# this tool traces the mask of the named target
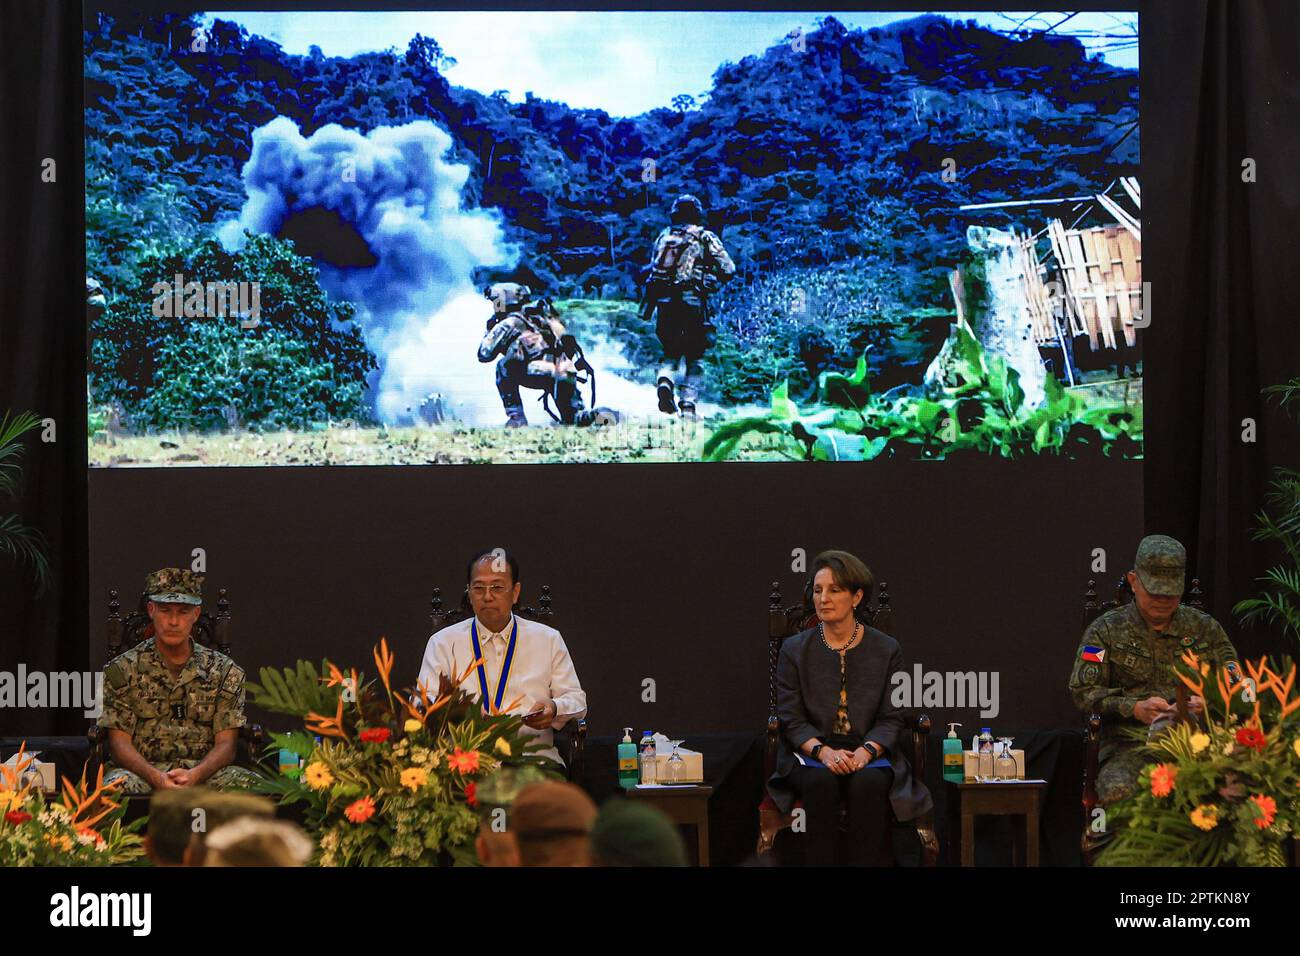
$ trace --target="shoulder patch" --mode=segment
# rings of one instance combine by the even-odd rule
[[[123,659],[124,655],[120,655],[104,667],[104,680],[106,685],[113,689],[120,689],[128,685],[130,680],[130,669]]]

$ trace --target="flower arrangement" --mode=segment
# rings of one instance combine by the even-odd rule
[[[76,786],[64,776],[62,802],[49,802],[41,790],[33,786],[33,779],[22,782],[35,757],[26,755],[24,740],[13,767],[0,766],[0,866],[103,866],[127,864],[137,861],[142,856],[142,840],[135,832],[144,822],[143,818],[127,827],[122,822],[126,804],[112,799],[118,783],[104,784],[101,766],[93,789],[89,788],[84,773]]]
[[[1296,665],[1284,661],[1285,677],[1265,660],[1245,663],[1249,678],[1233,683],[1234,675],[1223,667],[1211,678],[1211,667],[1188,650],[1177,673],[1187,688],[1207,702],[1205,727],[1191,723],[1177,724],[1147,744],[1156,761],[1141,772],[1138,792],[1108,810],[1108,823],[1115,831],[1114,840],[1099,853],[1101,865],[1144,865],[1207,866],[1226,865],[1285,866],[1289,840],[1300,832],[1300,696],[1295,695]]]
[[[263,685],[249,684],[254,704],[302,716],[306,731],[271,735],[272,747],[292,750],[306,761],[301,775],[269,777],[259,788],[287,803],[305,803],[305,825],[320,844],[314,861],[323,866],[370,866],[476,864],[473,845],[480,823],[475,809],[477,781],[505,766],[532,765],[551,772],[556,764],[532,753],[545,747],[520,732],[522,717],[506,715],[519,701],[510,702],[501,713],[488,713],[459,686],[479,663],[474,661],[453,685],[444,675],[433,696],[425,685],[397,693],[389,683],[394,661],[385,639],[373,651],[378,678],[366,682],[355,668],[346,673],[326,660],[319,676],[312,665],[303,661],[279,674],[263,668]],[[333,714],[310,709],[303,701],[333,700]],[[301,686],[310,678],[317,687]]]

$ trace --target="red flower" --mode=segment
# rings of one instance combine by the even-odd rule
[[[365,796],[355,801],[344,810],[346,818],[356,824],[364,823],[372,817],[376,811],[376,806],[371,796]]]
[[[477,750],[465,751],[456,746],[452,755],[447,758],[448,765],[450,769],[463,774],[477,772],[479,768],[479,761],[480,755]]]
[[[1252,795],[1250,799],[1258,809],[1260,815],[1254,818],[1254,822],[1258,828],[1265,829],[1272,825],[1276,816],[1277,808],[1275,800],[1267,795]]]
[[[1152,769],[1150,779],[1150,787],[1152,795],[1156,797],[1166,797],[1174,790],[1178,769],[1175,764],[1165,763],[1156,766]]]
[[[377,728],[369,728],[360,732],[359,737],[363,742],[372,743],[382,743],[387,741],[390,736],[390,730],[385,727],[379,727]]]
[[[1266,747],[1267,741],[1266,737],[1258,728],[1250,726],[1240,728],[1236,733],[1235,739],[1237,743],[1249,748],[1256,750],[1262,750]]]
[[[467,802],[470,807],[477,807],[478,803],[476,793],[476,783],[472,781],[467,784],[465,791]]]
[[[77,832],[82,835],[87,835],[93,837],[97,845],[105,843],[105,838],[97,831],[93,827],[87,826],[79,828]]]
[[[6,821],[15,825],[19,825],[32,819],[32,815],[28,813],[20,811],[11,811],[6,813],[4,817]]]

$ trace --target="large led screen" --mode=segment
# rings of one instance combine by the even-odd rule
[[[256,12],[142,15],[126,4],[91,5],[85,28],[85,83],[89,456],[92,467],[949,459],[961,455],[1140,458],[1142,451],[1142,337],[1150,315],[1142,274],[1136,13],[425,12]]]

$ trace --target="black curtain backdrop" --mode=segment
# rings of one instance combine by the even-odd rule
[[[1283,555],[1250,539],[1273,467],[1300,464],[1300,429],[1259,392],[1300,374],[1300,269],[1294,232],[1300,211],[1300,120],[1300,5],[1293,2],[1247,2],[1176,2],[1142,6],[1141,91],[1143,188],[1154,187],[1144,208],[1144,274],[1152,279],[1153,311],[1146,348],[1146,524],[1150,531],[1165,531],[1185,542],[1219,620],[1229,622],[1232,604],[1256,592],[1255,579]],[[1230,626],[1239,652],[1246,657],[1287,649],[1275,630]],[[1257,441],[1243,443],[1244,419],[1257,422]],[[1243,161],[1254,159],[1257,181],[1243,182]]]
[[[72,2],[6,2],[0,20],[1,71],[0,103],[0,313],[0,413],[29,411],[55,420],[55,442],[42,443],[38,432],[29,432],[25,443],[23,496],[16,502],[0,498],[0,514],[20,513],[26,525],[40,530],[48,540],[53,583],[45,594],[36,597],[31,572],[0,553],[0,670],[13,672],[20,661],[30,670],[83,671],[89,660],[86,636],[88,570],[85,377],[84,218],[80,4]],[[37,734],[84,729],[87,722],[74,712],[0,708],[0,732]],[[42,182],[42,161],[54,158],[56,182]]]
[[[1079,595],[1092,546],[1108,549],[1107,585],[1124,569],[1143,530],[1171,532],[1186,542],[1216,612],[1246,655],[1286,649],[1277,632],[1236,626],[1229,608],[1279,556],[1249,540],[1254,517],[1273,466],[1299,460],[1293,427],[1258,391],[1296,374],[1300,359],[1293,311],[1300,285],[1291,230],[1297,221],[1300,97],[1293,57],[1300,42],[1297,6],[1289,1],[1140,3],[1145,276],[1153,284],[1152,322],[1145,345],[1147,460],[1088,470],[1060,461],[800,466],[643,466],[96,472],[90,480],[94,524],[88,524],[85,449],[80,4],[4,0],[1,109],[5,179],[0,198],[0,409],[32,410],[57,422],[57,442],[28,438],[25,493],[14,507],[49,538],[55,582],[48,593],[35,596],[27,572],[0,556],[0,669],[81,670],[101,660],[102,591],[111,584],[131,595],[151,566],[185,561],[192,544],[210,547],[213,585],[230,584],[243,609],[250,666],[329,652],[362,663],[378,634],[400,635],[406,666],[422,644],[422,613],[429,586],[457,587],[468,547],[511,542],[523,551],[531,585],[554,584],[581,673],[619,677],[595,730],[609,733],[634,713],[639,677],[654,673],[708,691],[710,703],[674,715],[698,732],[762,725],[765,581],[778,576],[789,597],[799,577],[788,569],[791,547],[853,546],[895,585],[905,646],[928,668],[1002,670],[1005,726],[1073,726],[1064,684],[1077,635]],[[477,523],[468,507],[529,493],[572,495],[580,530],[576,538],[495,519]],[[77,733],[87,723],[77,712],[0,710],[0,733]],[[706,669],[689,655],[721,636],[725,655]],[[43,158],[57,160],[57,183],[41,182]],[[1258,422],[1256,443],[1241,442],[1242,418]],[[1245,158],[1256,160],[1257,182],[1240,179]],[[1014,700],[1036,695],[1041,706],[1013,712]],[[1032,507],[1025,497],[1046,487],[1052,492]]]

